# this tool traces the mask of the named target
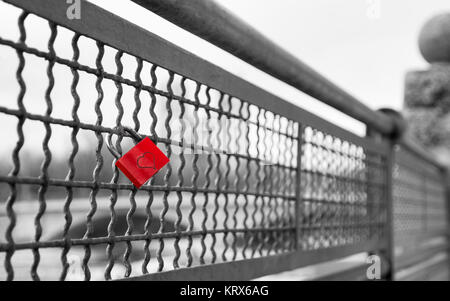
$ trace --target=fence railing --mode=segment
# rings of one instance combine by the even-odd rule
[[[0,117],[14,144],[2,160],[12,162],[8,172],[0,171],[0,188],[7,193],[0,206],[0,254],[4,279],[69,279],[202,280],[231,280],[248,279],[341,259],[354,254],[365,253],[378,255],[382,262],[382,278],[408,278],[415,274],[427,279],[448,277],[448,231],[447,170],[418,147],[401,137],[401,121],[388,114],[373,111],[210,1],[141,0],[136,2],[270,74],[367,125],[372,134],[360,137],[302,109],[86,1],[81,1],[82,20],[66,18],[67,2],[57,0],[4,0],[3,5],[17,14],[18,39],[0,36],[0,49],[17,61],[16,71],[2,69],[2,74],[13,79],[18,89],[14,102],[9,98],[0,104]],[[116,168],[110,168],[115,159],[105,148],[105,135],[112,134],[117,137],[116,149],[126,151],[132,144],[132,136],[120,129],[128,125],[141,135],[149,135],[171,160],[160,174],[138,190],[121,176]],[[27,37],[37,28],[26,22],[45,22],[48,43],[44,49],[30,45]],[[362,264],[326,277],[365,279],[367,264]],[[46,81],[28,81],[27,65],[37,63],[32,72]],[[58,44],[70,41],[70,51],[59,51]],[[29,153],[41,153],[40,160],[30,160]],[[63,144],[57,152],[55,144]]]

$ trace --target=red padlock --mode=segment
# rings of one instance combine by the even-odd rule
[[[145,183],[171,160],[147,137],[142,137],[133,130],[124,126],[123,129],[131,134],[135,141],[140,141],[122,157],[111,144],[111,138],[112,134],[108,134],[107,146],[113,155],[118,159],[115,164],[136,187],[139,188]]]

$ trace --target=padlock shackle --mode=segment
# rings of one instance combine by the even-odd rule
[[[127,132],[134,139],[136,143],[141,141],[141,140],[145,138],[136,132],[136,131],[129,127],[123,126],[118,126],[113,129],[119,131],[120,133],[119,135],[123,136],[124,132]],[[121,155],[112,144],[112,137],[114,133],[111,132],[107,134],[106,145],[108,149],[113,155],[116,159],[120,159]]]
[[[139,142],[145,138],[145,137],[142,136],[136,132],[136,131],[129,127],[123,126],[122,129],[126,131],[124,132],[128,132],[135,141],[135,142]]]

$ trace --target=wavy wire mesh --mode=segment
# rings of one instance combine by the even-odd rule
[[[362,147],[310,127],[305,127],[303,135],[302,156],[301,193],[302,194],[300,230],[300,247],[305,250],[312,250],[329,247],[349,245],[382,238],[385,234],[386,210],[385,202],[386,196],[386,161],[384,157],[371,152]]]
[[[19,42],[1,37],[0,44],[18,58],[15,76],[19,89],[15,105],[1,106],[2,120],[7,120],[16,142],[11,151],[13,165],[8,174],[1,170],[2,191],[10,189],[2,208],[1,223],[5,231],[0,244],[5,279],[102,279],[113,279],[183,267],[263,256],[289,251],[295,249],[295,189],[298,127],[296,123],[152,64],[69,31],[50,22],[46,25],[50,30],[46,50],[28,45],[27,36],[38,27],[25,25],[47,22],[23,11],[18,18]],[[133,145],[130,137],[125,137],[114,127],[127,124],[142,134],[150,135],[171,160],[170,164],[138,191],[121,176],[105,146],[104,135],[115,132],[117,149],[125,151]],[[45,95],[33,95],[33,101],[45,106],[45,113],[31,113],[25,98],[35,87],[45,85]],[[55,46],[62,35],[71,37],[72,58],[66,58],[56,53]],[[25,82],[24,71],[32,60],[34,74],[46,74],[47,82]],[[95,62],[80,62],[82,57],[88,61],[95,49]],[[29,138],[30,130],[36,136],[43,130],[44,137]],[[58,113],[52,108],[59,102],[64,102]],[[83,120],[92,109],[95,113],[88,121]],[[70,99],[61,91],[69,87]],[[90,43],[90,48],[83,54],[83,47]],[[131,65],[135,71],[126,74]],[[68,107],[71,117],[67,118]]]
[[[73,280],[115,279],[185,267],[279,254],[298,249],[308,251],[355,244],[382,237],[386,218],[384,202],[386,194],[386,162],[383,156],[340,138],[285,118],[143,60],[0,2],[5,17],[18,19],[18,37],[0,37],[0,44],[9,65],[3,69],[5,89],[11,89],[0,109],[4,132],[5,151],[12,164],[2,163],[0,170],[1,199],[0,208],[0,254],[2,265],[0,277],[7,279],[50,279]],[[138,191],[113,166],[113,157],[105,147],[104,136],[113,132],[117,149],[124,152],[133,146],[133,140],[114,128],[122,125],[131,127],[140,134],[149,135],[172,161]],[[301,187],[297,172],[301,162]]]
[[[439,243],[440,238],[445,243],[445,237],[447,229],[446,192],[443,184],[442,172],[437,168],[419,158],[412,153],[405,149],[400,148],[395,155],[399,158],[396,163],[394,170],[393,198],[394,202],[394,236],[397,256],[401,256],[413,252],[420,252],[425,247],[427,243]]]

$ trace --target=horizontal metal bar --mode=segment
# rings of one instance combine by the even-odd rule
[[[188,1],[168,0],[131,0],[184,29],[198,36],[232,54],[257,68],[271,75],[313,97],[327,104],[360,121],[384,134],[392,134],[395,130],[395,125],[392,119],[382,113],[374,111],[321,75],[295,57],[278,46],[241,20],[211,0],[192,0]]]
[[[324,151],[333,153],[333,154],[341,156],[351,160],[362,160],[367,163],[373,165],[371,166],[384,167],[384,164],[377,162],[366,157],[367,158],[363,158],[356,156],[358,155],[352,155],[348,153],[345,153],[335,149],[327,147],[324,145],[309,140],[305,140],[307,141],[304,141],[304,144],[310,145],[316,148],[318,148]],[[385,153],[382,150],[381,153]]]
[[[206,265],[189,268],[183,268],[175,270],[122,279],[120,280],[129,281],[146,281],[150,280],[167,281],[209,281],[250,280],[267,275],[295,269],[319,263],[346,257],[355,254],[377,250],[384,245],[382,241],[374,240],[358,244],[319,249],[311,251],[298,251],[277,255],[217,264],[211,265]]]
[[[96,245],[122,242],[141,241],[152,239],[160,239],[179,238],[196,236],[213,234],[230,233],[244,233],[267,232],[284,232],[295,231],[296,227],[256,227],[254,228],[235,228],[219,229],[199,230],[175,232],[154,233],[146,234],[118,235],[110,237],[98,237],[75,239],[63,239],[44,241],[18,243],[11,245],[7,243],[0,243],[0,252],[6,252],[10,250],[21,250],[39,248],[39,249],[48,248],[61,248],[69,245],[74,246]],[[370,224],[339,224],[341,225],[329,226],[325,225],[314,227],[307,227],[306,230],[317,229],[326,229],[330,228],[337,229],[346,229],[363,226],[370,226]],[[334,249],[338,247],[330,247]]]
[[[181,75],[213,88],[291,120],[296,121],[375,152],[385,154],[388,146],[381,142],[375,142],[370,139],[364,138],[339,127],[332,123],[300,108],[222,69],[143,29],[93,4],[83,0],[81,2],[83,7],[81,20],[69,20],[66,15],[67,6],[64,1],[56,0],[4,0],[8,2],[72,30],[129,54],[136,56]],[[133,81],[128,81],[124,84],[134,84]],[[378,119],[383,120],[382,114]],[[388,120],[383,124],[390,124]]]
[[[306,203],[315,203],[319,204],[336,205],[344,207],[345,206],[346,206],[364,207],[368,205],[362,202],[356,202],[348,200],[349,201],[340,201],[342,200],[336,201],[336,200],[320,198],[306,197],[302,197],[302,200]]]
[[[365,222],[354,223],[350,222],[346,223],[338,223],[334,222],[336,223],[323,224],[325,223],[319,223],[308,225],[305,226],[301,225],[298,227],[302,230],[308,231],[315,230],[319,230],[340,229],[351,229],[349,228],[356,229],[362,229],[367,228],[374,225],[381,226],[384,224],[380,222]]]
[[[343,183],[351,183],[359,185],[370,185],[379,187],[383,187],[386,185],[383,183],[377,182],[369,180],[362,180],[357,178],[353,178],[346,176],[335,175],[330,173],[326,173],[318,171],[314,171],[306,169],[301,169],[302,173],[320,178],[326,178],[332,180],[330,181],[335,181]]]
[[[100,182],[96,183],[91,181],[70,181],[59,179],[43,179],[31,177],[20,177],[6,176],[0,175],[0,182],[6,183],[36,185],[42,185],[66,187],[82,188],[95,189],[93,188],[116,190],[132,190],[136,188],[131,184],[119,184]],[[214,189],[186,187],[162,186],[154,185],[149,186],[145,185],[139,189],[143,191],[178,192],[191,192],[221,194],[244,195],[249,195],[261,197],[281,198],[288,200],[295,200],[295,196],[293,195],[274,194],[246,191],[223,189],[218,188]]]
[[[232,233],[270,232],[280,232],[295,231],[295,227],[268,227],[265,228],[228,229],[200,230],[178,232],[169,232],[144,234],[122,235],[107,237],[99,237],[75,239],[71,239],[65,240],[65,239],[46,241],[19,243],[12,245],[5,243],[0,243],[0,252],[6,252],[10,250],[15,250],[51,248],[70,246],[78,246],[95,245],[115,243],[121,242],[142,241],[153,239],[172,238],[179,238],[204,235],[209,234]]]

